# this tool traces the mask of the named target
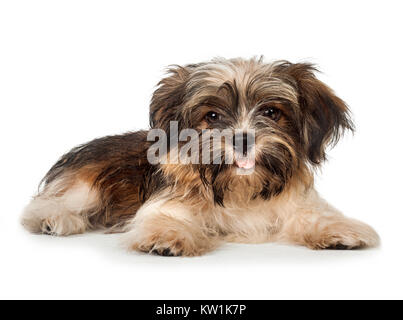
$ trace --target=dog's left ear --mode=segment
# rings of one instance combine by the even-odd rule
[[[349,110],[345,102],[334,94],[333,90],[316,78],[315,73],[317,70],[312,64],[304,63],[300,63],[294,64],[286,63],[283,70],[292,78],[298,88],[299,98],[299,102],[302,114],[302,142],[310,162],[315,165],[319,164],[326,159],[325,149],[329,145],[335,145],[345,130],[349,130],[354,131],[354,126],[349,114]]]
[[[158,84],[157,88],[153,94],[150,107],[150,124],[151,128],[160,128],[168,130],[170,121],[177,120],[179,113],[180,106],[182,105],[185,92],[185,88],[190,72],[190,66],[180,66],[176,65],[169,68],[167,74]]]

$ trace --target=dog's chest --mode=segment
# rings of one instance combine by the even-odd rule
[[[227,241],[239,242],[256,243],[269,241],[281,228],[282,222],[275,207],[271,206],[269,201],[257,200],[245,204],[231,205],[217,210],[214,215],[219,228],[225,235]]]

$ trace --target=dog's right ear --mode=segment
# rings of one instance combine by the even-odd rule
[[[302,114],[302,141],[309,160],[313,165],[319,165],[322,161],[326,159],[326,149],[328,145],[335,145],[339,139],[346,130],[354,131],[354,125],[351,118],[349,109],[345,102],[341,99],[325,84],[316,77],[315,73],[317,70],[312,64],[306,63],[299,63],[293,64],[288,62],[284,62],[278,65],[279,70],[292,77],[295,82],[299,96],[299,102]]]
[[[176,65],[169,68],[166,77],[159,82],[157,88],[153,94],[150,107],[150,124],[151,128],[159,128],[168,130],[170,121],[179,120],[177,119],[180,115],[180,106],[182,105],[185,94],[186,85],[190,72],[190,66],[183,67]]]

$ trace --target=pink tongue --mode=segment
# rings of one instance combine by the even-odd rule
[[[251,159],[245,158],[244,159],[240,159],[236,160],[236,164],[239,168],[250,169],[254,167],[255,165],[255,161]]]

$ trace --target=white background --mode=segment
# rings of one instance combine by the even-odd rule
[[[201,298],[254,299],[307,298],[403,298],[402,187],[402,77],[402,1],[294,1],[83,1],[13,1],[0,1],[0,80],[1,136],[0,285],[0,298]],[[254,245],[227,244],[211,254],[197,258],[165,258],[125,252],[119,245],[119,235],[90,234],[63,238],[30,235],[21,228],[18,221],[21,211],[35,191],[40,179],[59,156],[70,148],[93,138],[148,127],[148,103],[152,92],[167,65],[198,62],[215,57],[249,57],[263,54],[269,60],[311,61],[318,64],[323,73],[319,77],[329,84],[351,106],[358,129],[354,137],[348,135],[330,154],[330,159],[317,179],[317,186],[322,195],[348,215],[365,221],[377,229],[382,239],[381,249],[358,251],[311,251],[304,248],[272,244]]]

